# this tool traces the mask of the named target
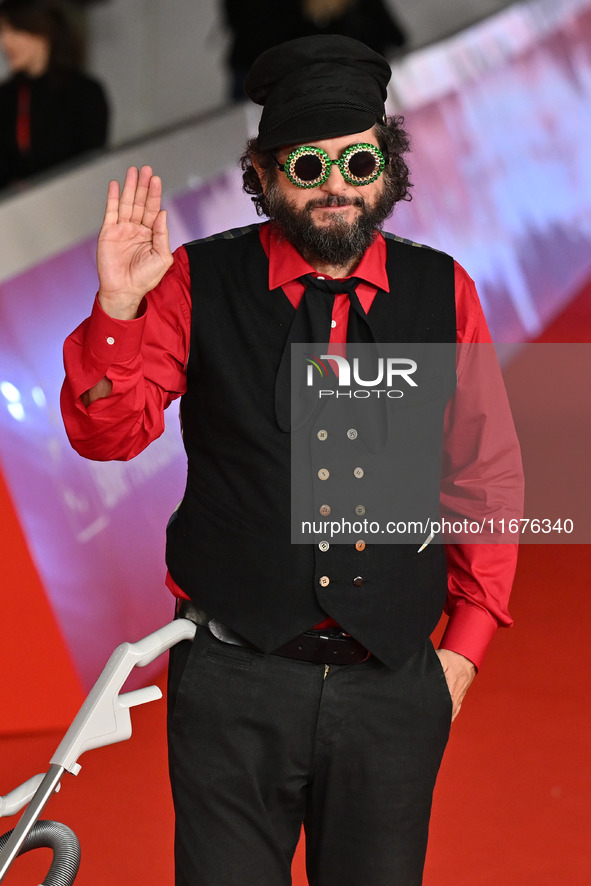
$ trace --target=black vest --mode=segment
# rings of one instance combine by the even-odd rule
[[[439,620],[446,597],[447,579],[443,544],[431,544],[418,554],[418,544],[390,545],[368,543],[361,551],[352,544],[335,544],[323,552],[316,545],[290,543],[290,434],[280,431],[275,416],[275,378],[295,310],[281,289],[268,290],[268,262],[260,241],[257,225],[187,244],[192,286],[192,320],[190,356],[187,369],[188,389],[180,402],[183,437],[188,459],[188,476],[184,499],[168,525],[167,564],[174,581],[203,609],[268,653],[329,615],[389,666],[397,667],[425,641]],[[391,292],[378,291],[368,315],[382,342],[456,342],[456,327],[453,259],[445,254],[387,235],[387,269]],[[444,405],[452,391],[449,383],[437,411],[440,437]],[[440,440],[435,439],[433,453],[440,466]]]

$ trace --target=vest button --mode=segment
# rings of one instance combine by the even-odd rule
[[[319,512],[322,516],[326,516],[330,515],[331,511],[331,507],[329,505],[325,504],[321,506],[320,505]]]
[[[328,432],[326,430],[322,429],[317,432],[317,438],[321,441],[322,441],[326,440],[328,436]]]
[[[357,438],[358,434],[357,430],[353,428],[352,428],[347,431],[347,437],[351,440],[353,440]]]
[[[330,580],[328,576],[321,576],[319,579],[319,584],[323,587],[329,586]]]
[[[357,551],[362,551],[364,550],[366,546],[366,542],[361,539],[356,542],[355,546]]]
[[[366,513],[366,509],[364,505],[359,505],[355,507],[355,514],[358,516],[362,516]]]
[[[323,481],[327,480],[330,476],[330,473],[328,469],[322,468],[318,470],[318,475],[319,479]]]
[[[320,551],[325,552],[329,549],[330,545],[327,541],[321,541],[318,546]]]
[[[353,472],[355,477],[359,479],[363,477],[364,475],[364,470],[360,467],[356,467]]]
[[[360,587],[364,584],[364,579],[360,576],[358,576],[353,579],[353,585],[356,587]]]

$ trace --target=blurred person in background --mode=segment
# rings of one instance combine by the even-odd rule
[[[305,29],[301,8],[301,0],[284,0],[279,9],[275,0],[253,0],[247,4],[242,0],[223,0],[223,13],[225,25],[230,34],[227,64],[230,74],[229,95],[234,101],[246,100],[243,87],[246,76],[253,62],[264,50],[293,38],[303,36]]]
[[[108,132],[109,108],[102,86],[83,72],[84,45],[82,37],[74,26],[66,7],[55,0],[4,0],[0,5],[0,46],[12,75],[0,88],[0,188],[14,185],[82,154],[105,146]]]
[[[407,43],[407,35],[389,7],[381,0],[285,0],[281,5],[279,15],[275,0],[253,0],[248,4],[241,0],[224,0],[223,7],[225,24],[231,36],[227,62],[231,77],[229,91],[231,99],[238,101],[246,99],[243,87],[248,70],[257,57],[268,48],[291,39],[320,34],[335,34],[357,39],[384,56],[392,55]]]
[[[301,0],[300,4],[305,24],[305,35],[322,34],[336,34],[357,39],[369,46],[375,51],[387,57],[406,44],[407,40],[405,32],[389,7],[381,0]]]

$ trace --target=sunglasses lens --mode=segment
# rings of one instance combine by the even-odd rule
[[[374,154],[369,151],[358,151],[349,158],[348,165],[349,171],[355,178],[364,179],[373,176],[376,171],[378,164],[378,160]]]
[[[323,165],[320,158],[317,154],[310,153],[298,157],[294,163],[292,168],[295,177],[305,182],[311,182],[321,177],[323,172]]]

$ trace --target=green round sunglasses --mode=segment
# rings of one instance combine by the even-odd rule
[[[338,160],[332,160],[324,149],[312,146],[301,146],[292,150],[282,165],[273,157],[280,171],[285,172],[291,183],[300,188],[313,188],[322,184],[328,179],[333,165],[338,167],[344,179],[348,184],[360,186],[367,185],[377,180],[384,170],[387,158],[381,150],[373,144],[359,143],[348,146]]]

